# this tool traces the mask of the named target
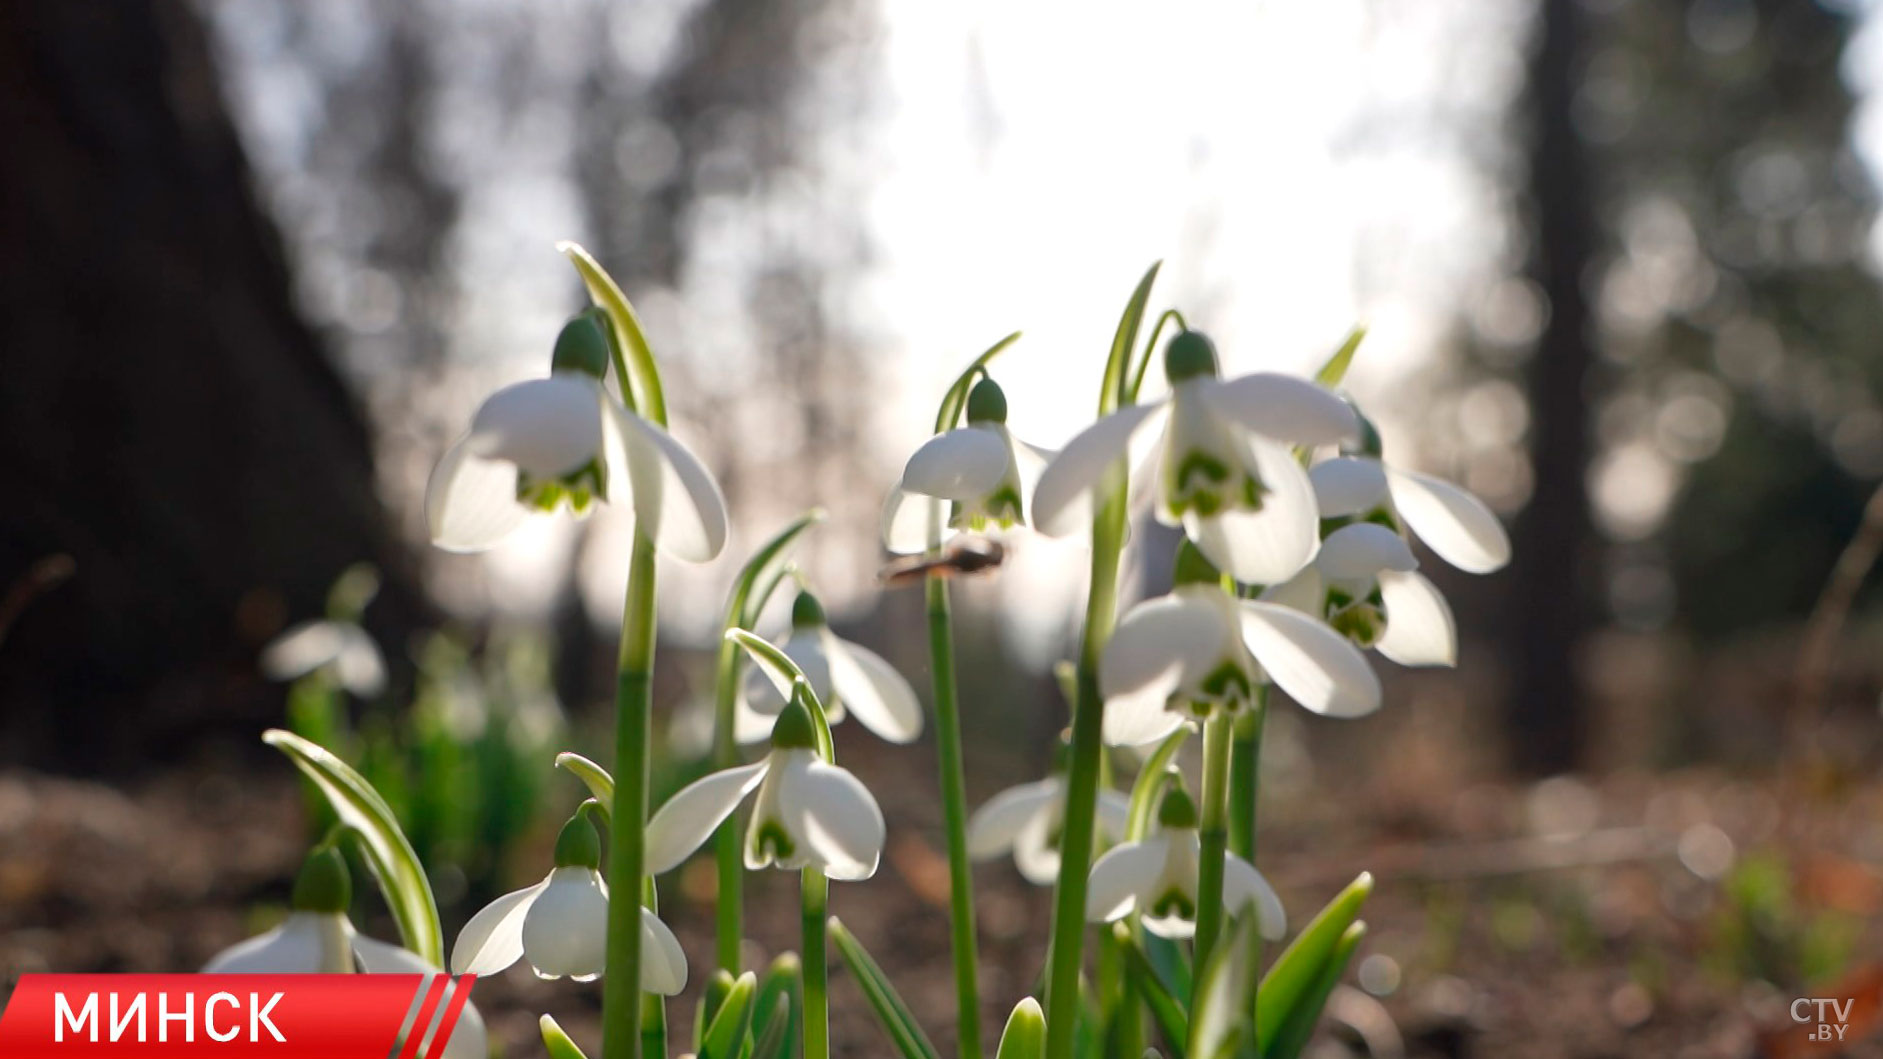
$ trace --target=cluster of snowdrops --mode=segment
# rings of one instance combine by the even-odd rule
[[[885,503],[881,532],[888,551],[912,556],[926,594],[933,682],[929,704],[880,656],[836,636],[789,558],[793,542],[822,517],[811,511],[758,548],[734,580],[717,661],[712,772],[656,807],[648,805],[656,556],[710,562],[727,544],[728,514],[712,474],[666,427],[666,394],[640,321],[612,278],[578,246],[564,245],[594,301],[556,337],[549,374],[493,393],[435,469],[426,503],[434,543],[453,552],[489,549],[531,517],[587,514],[597,502],[628,507],[635,527],[622,625],[613,772],[574,752],[556,759],[592,792],[565,824],[542,882],[499,898],[465,923],[448,954],[425,873],[382,797],[327,750],[286,732],[268,733],[330,801],[341,823],[307,858],[285,923],[218,956],[205,970],[494,974],[522,961],[542,978],[603,979],[602,1056],[668,1055],[666,1003],[700,970],[659,916],[656,879],[710,844],[718,867],[717,944],[684,1052],[727,1059],[830,1055],[826,981],[832,948],[858,979],[895,1054],[921,1059],[938,1053],[862,942],[827,912],[829,880],[867,880],[877,871],[887,825],[872,792],[834,759],[829,727],[848,717],[891,742],[912,742],[933,722],[950,865],[958,1056],[983,1055],[970,860],[1010,854],[1026,880],[1056,889],[1046,968],[997,1038],[998,1057],[1172,1056],[1288,1059],[1305,1047],[1364,930],[1365,874],[1336,896],[1264,965],[1265,945],[1289,938],[1290,915],[1254,865],[1261,734],[1266,711],[1281,695],[1325,717],[1358,717],[1378,708],[1382,691],[1366,650],[1406,666],[1453,664],[1457,637],[1447,601],[1417,569],[1414,541],[1461,570],[1488,573],[1508,561],[1508,538],[1486,505],[1455,485],[1384,463],[1378,432],[1338,388],[1362,336],[1356,330],[1312,380],[1265,372],[1224,379],[1213,342],[1170,309],[1142,340],[1155,266],[1132,292],[1102,368],[1095,422],[1054,453],[1017,438],[992,368],[1015,334],[974,360],[942,397],[932,438],[913,454]],[[1021,531],[1089,537],[1092,575],[1078,656],[1061,667],[1073,719],[1049,774],[967,812],[947,573],[963,543]],[[760,972],[741,967],[744,871],[799,872],[803,907],[801,947]],[[1169,593],[1121,609],[1118,573],[1132,518],[1144,511],[1182,532]],[[355,842],[402,932],[399,946],[358,935],[347,917],[352,886],[339,843]],[[775,644],[752,629],[777,592],[794,592],[789,633]],[[488,1043],[473,1007],[445,1045],[452,1059],[483,1057]],[[548,1015],[541,1019],[546,1050],[560,1059],[585,1053]],[[1201,781],[1192,792],[1176,762],[1180,746],[1201,735]],[[1136,748],[1137,773],[1115,790],[1110,747]],[[1154,361],[1166,385],[1147,390]]]

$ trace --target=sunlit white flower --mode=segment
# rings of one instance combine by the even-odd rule
[[[1465,572],[1482,574],[1492,572],[1509,563],[1511,544],[1500,520],[1482,500],[1463,488],[1433,476],[1390,468],[1374,455],[1345,455],[1316,464],[1309,472],[1323,519],[1376,520],[1395,528],[1402,526],[1448,563]]]
[[[1050,454],[1016,439],[1006,426],[1007,404],[999,385],[984,377],[971,388],[966,404],[967,426],[934,436],[911,456],[900,480],[887,499],[882,518],[882,536],[889,551],[901,554],[919,553],[940,545],[953,531],[1024,525],[1029,497]]]
[[[1308,477],[1292,454],[1291,446],[1319,446],[1357,437],[1358,417],[1344,401],[1312,382],[1280,374],[1262,373],[1221,380],[1214,347],[1202,333],[1184,330],[1167,345],[1164,365],[1172,389],[1168,398],[1120,409],[1075,437],[1043,471],[1034,495],[1034,528],[1055,536],[1072,533],[1084,525],[1089,497],[1110,469],[1130,454],[1134,439],[1161,430],[1149,474],[1133,475],[1133,491],[1141,492],[1155,482],[1154,511],[1159,521],[1180,526],[1214,564],[1243,583],[1272,584],[1291,577],[1311,559],[1319,543],[1317,507]]]
[[[967,840],[970,857],[981,861],[1010,851],[1021,875],[1035,885],[1051,885],[1056,881],[1061,859],[1059,846],[1065,801],[1065,776],[1057,771],[1046,778],[1004,790],[978,808],[969,820]],[[1099,833],[1111,841],[1123,836],[1129,811],[1129,799],[1115,790],[1099,790],[1096,817]]]
[[[383,691],[386,683],[386,668],[379,647],[365,630],[353,622],[314,620],[293,626],[271,641],[263,650],[258,663],[263,675],[272,680],[291,681],[318,670],[326,670],[340,687],[361,698],[373,698]]]
[[[1313,563],[1287,582],[1265,591],[1262,600],[1288,606],[1325,619],[1332,628],[1359,646],[1376,648],[1387,658],[1406,666],[1451,665],[1456,661],[1457,639],[1452,611],[1438,588],[1416,570],[1417,562],[1403,538],[1385,526],[1371,522],[1353,522],[1329,532]]]
[[[555,867],[541,883],[499,897],[466,922],[451,953],[453,973],[487,975],[502,971],[523,957],[539,978],[591,981],[605,971],[609,891],[599,870],[600,840],[583,813],[566,824],[556,846]],[[662,995],[676,995],[684,989],[687,976],[686,957],[673,933],[650,909],[641,908],[641,990]]]
[[[445,453],[429,480],[425,508],[434,544],[448,551],[475,552],[492,548],[533,514],[567,508],[581,518],[597,499],[630,504],[638,526],[662,552],[691,561],[709,561],[724,547],[728,520],[719,487],[697,457],[662,428],[627,410],[602,384],[607,342],[592,319],[580,315],[567,325],[557,343],[556,368],[550,377],[513,384],[496,392],[477,410],[469,431]]]
[[[1179,786],[1171,787],[1160,806],[1157,827],[1142,841],[1124,843],[1105,853],[1093,864],[1088,883],[1086,916],[1090,922],[1110,922],[1137,910],[1146,929],[1165,938],[1184,939],[1195,935],[1200,848],[1195,805]],[[1286,914],[1278,897],[1258,871],[1247,861],[1233,854],[1225,854],[1222,896],[1226,918],[1253,906],[1261,937],[1276,941],[1285,934]]]
[[[810,693],[803,685],[777,719],[772,736],[772,748],[763,761],[710,774],[679,791],[654,815],[647,827],[646,863],[651,874],[661,874],[683,863],[756,788],[757,796],[746,838],[744,859],[747,868],[815,869],[832,879],[855,880],[871,878],[877,868],[885,838],[884,818],[874,797],[853,774],[818,757],[815,724],[799,696]]]
[[[1168,595],[1141,603],[1124,616],[1104,649],[1099,672],[1100,690],[1106,701],[1102,734],[1111,745],[1137,745],[1163,738],[1188,719],[1204,719],[1218,711],[1234,715],[1251,705],[1258,684],[1272,683],[1309,710],[1328,716],[1353,717],[1374,711],[1380,703],[1381,689],[1377,676],[1357,649],[1333,629],[1296,609],[1271,602],[1238,600],[1222,589],[1213,570],[1186,541],[1179,553],[1176,588]]]
[[[864,647],[836,636],[829,628],[823,606],[809,592],[800,592],[792,607],[792,633],[779,648],[800,668],[833,725],[850,714],[876,735],[895,743],[908,743],[921,736],[925,716],[913,688],[886,660]],[[736,717],[735,733],[739,743],[756,743],[768,737],[792,690],[772,683],[764,669],[750,673]]]
[[[408,950],[358,934],[345,911],[350,899],[350,884],[344,859],[329,847],[313,852],[296,881],[290,914],[280,926],[216,954],[203,969],[203,973],[257,973],[280,974],[327,973],[443,974],[441,970]],[[486,1059],[488,1048],[486,1029],[474,1005],[467,1004],[443,1051],[444,1059]]]

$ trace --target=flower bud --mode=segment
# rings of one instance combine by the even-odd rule
[[[591,310],[571,318],[563,327],[556,340],[552,357],[552,372],[580,372],[599,379],[605,377],[610,359],[608,340],[602,329],[604,325],[597,317],[597,311]]]
[[[1377,459],[1383,459],[1383,441],[1374,424],[1356,408],[1355,414],[1359,427],[1359,438],[1357,442],[1349,442],[1342,445],[1341,450],[1343,455],[1356,456],[1365,456]]]
[[[296,879],[291,898],[291,906],[294,911],[330,914],[345,913],[351,901],[350,873],[342,853],[330,846],[323,846],[310,853]]]
[[[989,377],[982,377],[970,390],[966,404],[966,418],[970,425],[985,423],[1005,424],[1009,410],[1002,388]]]
[[[1195,829],[1198,825],[1198,814],[1195,804],[1184,788],[1180,777],[1173,776],[1167,787],[1158,811],[1158,824],[1161,829]]]
[[[554,864],[556,868],[572,867],[599,868],[601,861],[600,837],[590,821],[586,810],[580,810],[568,820],[560,832],[554,849]]]
[[[822,627],[828,624],[826,613],[817,598],[807,591],[800,591],[793,603],[791,622],[794,629]]]
[[[1217,377],[1220,373],[1218,358],[1212,341],[1202,331],[1184,330],[1174,336],[1166,346],[1165,364],[1168,381],[1173,384],[1197,377]]]
[[[811,693],[807,685],[800,681],[794,687],[792,699],[778,716],[771,738],[771,746],[776,750],[795,749],[816,749],[818,745],[816,723],[804,698]]]

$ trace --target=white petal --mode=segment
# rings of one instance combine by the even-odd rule
[[[405,948],[362,935],[355,934],[351,943],[360,969],[366,973],[381,974],[403,973],[440,974],[441,970]]]
[[[1324,613],[1326,587],[1317,565],[1310,564],[1292,578],[1279,584],[1271,586],[1261,593],[1260,599],[1319,617]]]
[[[734,720],[734,738],[739,745],[748,746],[769,740],[784,703],[774,702],[775,709],[771,712],[766,712],[753,704],[753,700],[742,692],[735,701]]]
[[[657,875],[675,868],[704,843],[738,805],[764,778],[771,762],[770,756],[754,764],[715,772],[690,784],[675,794],[655,813],[646,828],[646,862],[648,873]]]
[[[226,949],[211,959],[202,973],[342,973],[352,971],[351,956],[352,926],[344,915],[294,912],[278,927]]]
[[[1038,481],[1046,466],[1059,455],[1057,451],[1036,447],[1014,436],[1002,426],[1002,431],[1010,445],[1014,471],[1020,483],[1025,515],[1030,525],[1033,515],[1032,505]]]
[[[1455,665],[1457,645],[1455,623],[1449,605],[1435,585],[1418,573],[1385,572],[1380,575],[1379,582],[1386,621],[1386,630],[1376,645],[1381,654],[1399,664],[1409,666]]]
[[[1009,455],[1005,440],[995,431],[978,427],[969,427],[949,431],[931,438],[911,456],[902,475],[902,488],[911,492],[959,502],[979,500],[999,485],[1007,471]]]
[[[955,532],[947,526],[948,518],[945,501],[910,492],[899,486],[889,494],[884,508],[881,530],[885,547],[894,554],[918,554],[938,546]]]
[[[513,964],[523,954],[521,933],[523,921],[530,904],[547,884],[546,881],[501,896],[474,915],[461,930],[450,956],[452,973],[487,975],[498,973]]]
[[[706,562],[716,557],[726,544],[728,519],[724,498],[715,480],[696,456],[665,430],[629,412],[609,396],[601,400],[610,420],[610,496],[615,499],[624,483],[617,482],[618,466],[625,464],[637,528],[653,541],[659,551],[690,562]]]
[[[1334,582],[1369,581],[1382,571],[1412,571],[1418,563],[1403,538],[1387,527],[1375,523],[1364,522],[1345,525],[1326,536],[1314,564],[1327,579]]]
[[[1113,840],[1122,838],[1128,826],[1129,810],[1129,798],[1121,792],[1113,790],[1099,790],[1096,807],[1096,817],[1099,833]]]
[[[1057,798],[1047,811],[1038,814],[1026,822],[1015,839],[1013,846],[1013,860],[1023,878],[1034,885],[1049,886],[1056,882],[1062,858],[1056,842],[1060,827],[1062,807]]]
[[[462,1009],[460,1016],[442,1052],[442,1059],[488,1059],[490,1052],[487,1029],[474,1004],[467,1002]],[[440,1054],[436,1050],[420,1052],[420,1054]],[[463,988],[458,983],[452,983],[450,989]]]
[[[1090,494],[1116,462],[1127,457],[1133,437],[1159,423],[1167,401],[1126,407],[1099,421],[1073,438],[1041,474],[1034,495],[1033,523],[1035,528],[1051,536],[1064,536],[1082,528],[1076,504]]]
[[[1048,812],[1061,796],[1062,781],[1056,777],[1049,778],[1006,789],[975,810],[966,826],[969,857],[979,860],[997,856],[1012,849],[1015,839],[1030,820]]]
[[[507,462],[482,458],[472,453],[468,434],[447,450],[428,481],[426,497],[427,524],[434,546],[453,552],[476,552],[490,549],[529,518],[531,511],[517,502],[517,467]]]
[[[643,991],[665,996],[677,995],[684,990],[688,975],[688,967],[685,954],[674,934],[651,910],[642,907],[641,967],[640,986]]]
[[[364,629],[351,623],[342,623],[343,645],[335,661],[335,672],[342,686],[356,696],[367,699],[375,697],[384,690],[386,682],[386,670],[383,657],[376,643]]]
[[[1311,711],[1334,717],[1357,717],[1378,709],[1382,690],[1377,677],[1363,655],[1350,642],[1318,620],[1291,609],[1268,603],[1246,602],[1242,604],[1242,631],[1248,646],[1275,685]]]
[[[1099,672],[1099,690],[1106,700],[1152,687],[1174,689],[1183,674],[1204,672],[1221,660],[1236,631],[1225,624],[1223,611],[1200,594],[1181,590],[1135,605],[1119,623],[1103,650]]]
[[[1127,914],[1147,889],[1157,881],[1164,869],[1169,840],[1167,835],[1155,835],[1141,842],[1124,843],[1108,851],[1095,862],[1089,875],[1086,914],[1089,922],[1109,922]]]
[[[1102,740],[1107,746],[1126,747],[1140,747],[1163,740],[1185,722],[1184,716],[1167,708],[1169,696],[1174,689],[1174,683],[1166,686],[1152,685],[1134,692],[1108,699],[1102,722]]]
[[[598,976],[604,970],[607,932],[608,898],[601,876],[595,869],[574,866],[555,869],[525,914],[522,929],[523,954],[541,978],[569,977],[583,981]]]
[[[1173,891],[1184,895],[1194,908],[1197,898],[1200,856],[1200,839],[1194,827],[1167,833],[1167,853],[1159,876],[1149,887],[1147,897],[1153,900]],[[1142,925],[1152,933],[1174,940],[1188,939],[1195,935],[1195,915],[1187,917],[1173,909],[1170,914],[1158,916],[1142,909]]]
[[[1248,438],[1248,468],[1259,477],[1265,489],[1259,512],[1232,511],[1207,519],[1188,511],[1184,519],[1185,532],[1212,563],[1241,583],[1267,585],[1287,580],[1313,559],[1319,544],[1319,518],[1312,487],[1304,470],[1285,447],[1257,438]]]
[[[779,800],[788,831],[806,841],[814,861],[829,878],[845,880],[867,879],[875,873],[885,838],[885,824],[880,808],[865,786],[850,772],[813,758],[796,768],[788,768],[781,777]]]
[[[1479,498],[1454,484],[1423,474],[1389,469],[1388,476],[1393,505],[1414,535],[1450,564],[1469,573],[1488,573],[1503,567],[1510,559],[1510,541],[1499,519]]]
[[[924,713],[912,687],[887,661],[860,645],[839,639],[826,628],[821,630],[824,640],[824,655],[828,663],[831,687],[835,698],[844,705],[846,712],[878,736],[892,743],[910,743],[920,736],[924,723]]]
[[[301,623],[286,630],[267,645],[259,658],[259,668],[266,678],[277,681],[293,680],[337,659],[346,645],[341,623],[323,620],[315,620]]]
[[[1279,940],[1286,931],[1286,914],[1279,897],[1254,867],[1239,856],[1230,853],[1225,859],[1223,885],[1223,899],[1226,912],[1232,916],[1242,914],[1246,906],[1253,903],[1257,919],[1258,932],[1262,938],[1271,941]]]
[[[355,936],[353,946],[361,966],[367,973],[436,975],[441,971],[409,950],[364,936]],[[465,1003],[442,1053],[444,1059],[487,1059],[489,1046],[486,1027],[474,1004]],[[452,999],[452,990],[462,987],[457,982],[449,983],[440,1001],[440,1009]],[[436,1017],[426,1028],[427,1033],[435,1032]],[[436,1054],[422,1046],[420,1054]],[[421,1045],[428,1045],[429,1041],[421,1040]]]
[[[786,656],[796,663],[819,701],[830,711],[837,708],[842,692],[833,684],[831,661],[827,648],[830,637],[826,626],[794,628],[780,648]],[[756,665],[752,668],[763,670],[783,700],[789,698],[791,691],[789,686],[780,686],[777,682],[782,675],[764,666]]]
[[[1358,437],[1358,420],[1352,408],[1334,393],[1308,380],[1277,373],[1257,373],[1212,383],[1203,389],[1203,398],[1215,413],[1249,430],[1279,442],[1313,447]]]
[[[570,374],[558,374],[547,378],[529,380],[503,388],[487,399],[474,416],[468,439],[471,451],[485,459],[506,461],[537,478],[551,478],[569,473],[601,455],[603,443],[599,385],[591,378]]]
[[[1377,459],[1365,457],[1338,457],[1318,463],[1308,470],[1322,518],[1335,518],[1362,515],[1386,503],[1388,499],[1387,484],[1384,470]]]

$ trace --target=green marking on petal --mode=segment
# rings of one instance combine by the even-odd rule
[[[1385,631],[1386,621],[1383,610],[1369,602],[1358,602],[1343,607],[1335,611],[1328,620],[1331,627],[1345,637],[1362,647],[1370,647],[1377,643]]]
[[[1196,910],[1195,901],[1177,889],[1172,888],[1154,900],[1150,906],[1151,915],[1156,918],[1173,918],[1190,922],[1195,920]]]
[[[517,498],[519,503],[545,513],[552,513],[566,504],[578,516],[587,514],[597,498],[606,498],[607,471],[598,458],[594,458],[567,474],[546,480],[538,480],[519,469],[517,479]]]
[[[1227,659],[1198,683],[1198,688],[1211,700],[1227,703],[1246,703],[1253,697],[1253,688],[1248,674],[1234,661]]]
[[[788,863],[795,855],[795,844],[780,822],[773,820],[765,820],[754,826],[750,841],[754,861],[761,864]]]

